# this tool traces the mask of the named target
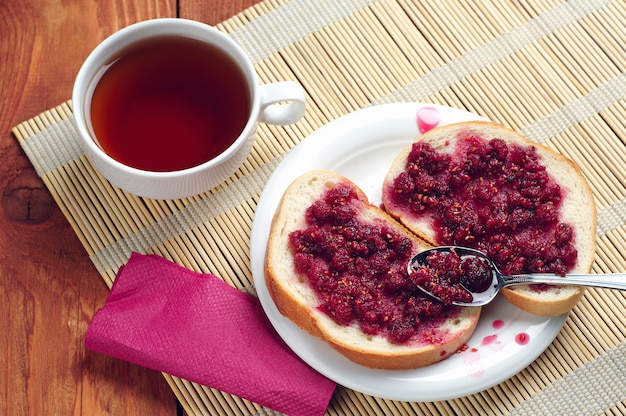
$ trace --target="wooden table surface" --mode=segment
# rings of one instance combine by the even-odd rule
[[[28,0],[0,0],[0,188],[0,415],[102,415],[175,415],[178,409],[176,399],[160,373],[85,350],[84,334],[95,312],[104,304],[108,291],[75,234],[10,132],[13,126],[69,99],[75,75],[84,59],[97,44],[113,32],[138,21],[160,17],[183,17],[215,25],[260,0],[100,0],[96,1]]]

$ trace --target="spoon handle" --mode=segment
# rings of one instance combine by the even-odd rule
[[[563,285],[570,285],[594,287],[611,289],[626,290],[626,273],[615,273],[613,274],[568,274],[564,277],[553,274],[525,274],[509,276],[502,276],[502,280],[501,287],[504,287],[517,284],[528,284],[539,283]]]

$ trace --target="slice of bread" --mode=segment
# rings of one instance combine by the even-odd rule
[[[550,177],[555,180],[562,190],[562,198],[559,221],[571,225],[574,231],[573,245],[577,252],[576,264],[567,273],[589,273],[594,260],[596,225],[596,212],[593,197],[589,186],[581,171],[573,162],[562,155],[542,145],[532,142],[515,132],[499,124],[488,122],[464,122],[436,128],[422,135],[415,143],[422,142],[428,143],[441,154],[453,155],[462,139],[472,136],[487,140],[498,138],[503,140],[508,145],[533,146]],[[433,245],[464,245],[479,249],[477,240],[447,241],[438,231],[433,215],[416,215],[406,203],[401,203],[394,196],[393,184],[397,177],[405,171],[413,143],[404,149],[395,159],[384,181],[382,197],[384,209],[392,216],[398,219],[412,231]],[[544,316],[555,316],[569,311],[583,296],[584,288],[569,286],[547,286],[518,285],[503,290],[504,297],[517,307],[534,314]],[[442,199],[445,192],[431,197]],[[484,210],[479,215],[485,216]]]
[[[358,221],[367,224],[387,227],[410,240],[410,257],[428,246],[378,207],[370,204],[365,194],[353,183],[343,176],[327,171],[312,171],[296,179],[287,189],[272,220],[265,261],[265,275],[267,287],[274,302],[280,312],[305,331],[327,342],[352,361],[371,368],[392,369],[407,369],[421,367],[441,360],[451,355],[467,341],[475,329],[480,313],[480,308],[468,308],[446,307],[442,309],[441,318],[417,327],[418,334],[402,343],[391,343],[384,333],[364,333],[357,321],[339,324],[322,308],[322,301],[304,274],[297,271],[294,254],[290,242],[290,235],[298,230],[307,229],[306,210],[333,188],[346,185],[353,189],[357,198],[350,201],[350,207],[357,212]],[[403,263],[397,266],[407,269]]]

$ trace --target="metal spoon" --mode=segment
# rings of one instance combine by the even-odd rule
[[[453,301],[448,303],[459,306],[482,306],[493,300],[500,290],[508,286],[519,284],[532,284],[537,283],[557,285],[572,285],[613,289],[626,290],[626,273],[604,274],[567,274],[565,277],[553,274],[525,274],[509,276],[502,274],[491,260],[483,253],[477,250],[456,246],[442,246],[420,252],[408,263],[408,273],[412,276],[420,267],[429,267],[428,256],[435,251],[444,252],[455,252],[462,259],[474,257],[484,260],[491,271],[492,281],[485,291],[473,292],[462,286],[466,291],[472,295],[472,302]],[[440,299],[419,284],[418,286],[421,290],[435,298]]]

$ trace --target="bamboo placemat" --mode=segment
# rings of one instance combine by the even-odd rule
[[[529,2],[484,0],[473,2],[394,0],[340,0],[324,2],[267,0],[218,25],[250,53],[262,82],[296,79],[304,86],[308,95],[308,114],[294,126],[260,126],[256,143],[244,166],[223,185],[195,198],[167,201],[143,200],[111,186],[95,172],[77,145],[70,101],[17,126],[14,133],[90,255],[106,284],[110,286],[119,267],[127,260],[131,251],[159,254],[189,268],[215,274],[239,289],[251,288],[252,280],[249,256],[251,226],[257,201],[269,176],[285,154],[311,132],[338,117],[369,105],[402,101],[435,103],[468,110],[510,127],[569,156],[580,166],[592,185],[598,210],[597,252],[594,272],[617,272],[626,270],[623,250],[626,245],[626,4],[622,1],[575,0],[564,2],[556,0]],[[328,414],[626,414],[626,295],[619,291],[588,290],[583,300],[575,307],[555,341],[535,362],[510,379],[486,391],[454,400],[426,403],[390,401],[362,394],[339,386],[328,408]],[[224,393],[166,375],[166,379],[189,414],[270,414],[268,409]]]

